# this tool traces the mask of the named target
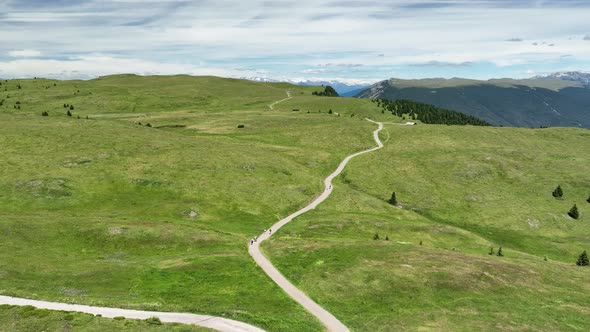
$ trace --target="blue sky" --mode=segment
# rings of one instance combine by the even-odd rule
[[[463,77],[484,79],[498,77],[525,77],[557,71],[570,70],[590,71],[590,0],[429,0],[363,0],[233,1],[185,0],[0,0],[0,77],[90,78],[115,73],[214,75],[232,77],[265,77],[279,79],[318,79],[368,83],[388,78]]]

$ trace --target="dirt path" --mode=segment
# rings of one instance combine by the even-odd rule
[[[287,97],[287,98],[282,99],[278,101],[276,101],[269,105],[269,108],[272,110],[274,110],[274,106],[277,104],[290,99],[293,98],[290,93],[290,91],[286,91]]]
[[[0,296],[0,304],[5,304],[21,306],[33,306],[37,308],[73,312],[79,312],[97,315],[98,314],[108,318],[113,318],[118,316],[122,316],[129,319],[146,319],[152,317],[158,317],[162,322],[173,323],[180,323],[200,326],[224,332],[265,332],[263,330],[248,324],[237,321],[219,317],[186,313],[160,312],[133,310],[90,306],[84,305],[70,304],[40,301],[4,296]]]
[[[267,231],[258,237],[258,240],[249,246],[249,253],[260,267],[264,270],[266,274],[290,296],[321,321],[329,331],[348,331],[350,330],[335,317],[311,299],[304,293],[287,280],[260,251],[260,244],[286,224],[298,216],[313,209],[329,197],[333,189],[332,184],[332,180],[340,174],[351,159],[362,154],[374,151],[384,147],[378,135],[383,128],[383,124],[367,119],[365,120],[378,124],[378,128],[372,133],[377,146],[348,156],[340,163],[337,169],[324,180],[325,189],[319,196],[306,206],[274,224],[270,229],[273,232]]]

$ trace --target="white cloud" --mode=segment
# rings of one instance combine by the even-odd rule
[[[27,50],[41,49],[45,58],[53,58],[56,63],[37,61],[34,67],[40,70],[71,73],[81,71],[90,74],[92,69],[101,75],[107,72],[136,71],[172,73],[176,70],[186,73],[206,71],[230,73],[244,67],[268,70],[270,75],[279,76],[288,72],[309,75],[345,75],[312,67],[327,63],[341,64],[340,71],[355,75],[362,70],[367,75],[376,75],[373,67],[400,66],[429,63],[438,64],[492,63],[501,66],[536,63],[557,59],[564,54],[571,54],[576,61],[590,62],[590,43],[579,38],[568,39],[582,31],[587,31],[590,6],[566,6],[571,1],[464,1],[456,0],[434,1],[390,0],[343,1],[321,0],[278,1],[249,0],[191,1],[149,1],[148,5],[138,0],[88,0],[78,5],[65,8],[46,4],[41,8],[11,8],[11,2],[0,5],[2,11],[0,37],[5,45],[24,50],[5,52],[13,57],[39,57],[41,53],[26,55]],[[9,61],[0,64],[5,72],[9,71],[18,77],[32,72],[24,66]],[[111,60],[107,61],[87,54],[105,54]],[[85,54],[85,58],[58,60],[81,54]],[[520,40],[519,36],[526,36],[527,42],[505,42]],[[131,62],[117,68],[127,58]],[[363,64],[361,68],[345,64]],[[50,69],[52,65],[59,67],[60,71]],[[206,63],[209,68],[203,68],[199,63]],[[88,68],[78,68],[81,62]],[[551,24],[547,24],[547,17],[551,17]]]
[[[86,56],[74,57],[67,60],[25,59],[14,60],[5,62],[0,62],[0,74],[4,77],[33,77],[37,76],[53,78],[77,78],[86,79],[95,77],[120,73],[129,73],[141,75],[172,75],[182,73],[192,75],[209,75],[233,77],[243,76],[244,72],[219,68],[212,68],[196,66],[189,64],[182,64],[164,63],[127,58],[116,58],[108,56],[96,55]]]
[[[30,49],[26,50],[17,50],[9,51],[8,54],[11,57],[38,57],[42,55],[41,51]]]

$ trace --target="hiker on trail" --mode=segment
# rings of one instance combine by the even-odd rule
[[[272,229],[269,229],[269,234],[273,233],[272,232]]]
[[[254,241],[252,238],[250,241],[251,246],[252,244],[253,246]]]

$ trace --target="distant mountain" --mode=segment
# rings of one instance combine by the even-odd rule
[[[360,98],[385,99],[392,100],[407,99],[429,104],[474,116],[495,125],[535,127],[546,126],[570,126],[590,128],[590,87],[587,83],[588,74],[575,72],[573,73],[557,73],[550,76],[519,80],[509,79],[496,79],[485,81],[456,78],[448,79],[437,78],[433,79],[412,80],[392,79],[376,83],[356,96]]]
[[[241,79],[245,79],[258,82],[285,82],[305,86],[329,86],[333,87],[340,96],[347,97],[352,97],[358,94],[363,91],[371,85],[369,84],[349,83],[336,80],[294,80],[290,79],[280,80],[270,78],[262,77],[244,77]]]
[[[270,83],[283,82],[281,81],[265,77],[242,77],[239,79],[243,79],[258,82],[268,82]]]
[[[363,91],[371,85],[369,84],[354,84],[337,81],[333,80],[329,81],[321,81],[305,80],[303,81],[292,81],[290,82],[298,85],[309,86],[319,86],[323,85],[326,86],[328,85],[334,88],[339,95],[345,97],[351,97]]]
[[[585,86],[590,86],[590,73],[582,72],[559,72],[544,76],[538,76],[534,78],[541,79],[558,79],[575,82],[580,83]]]

